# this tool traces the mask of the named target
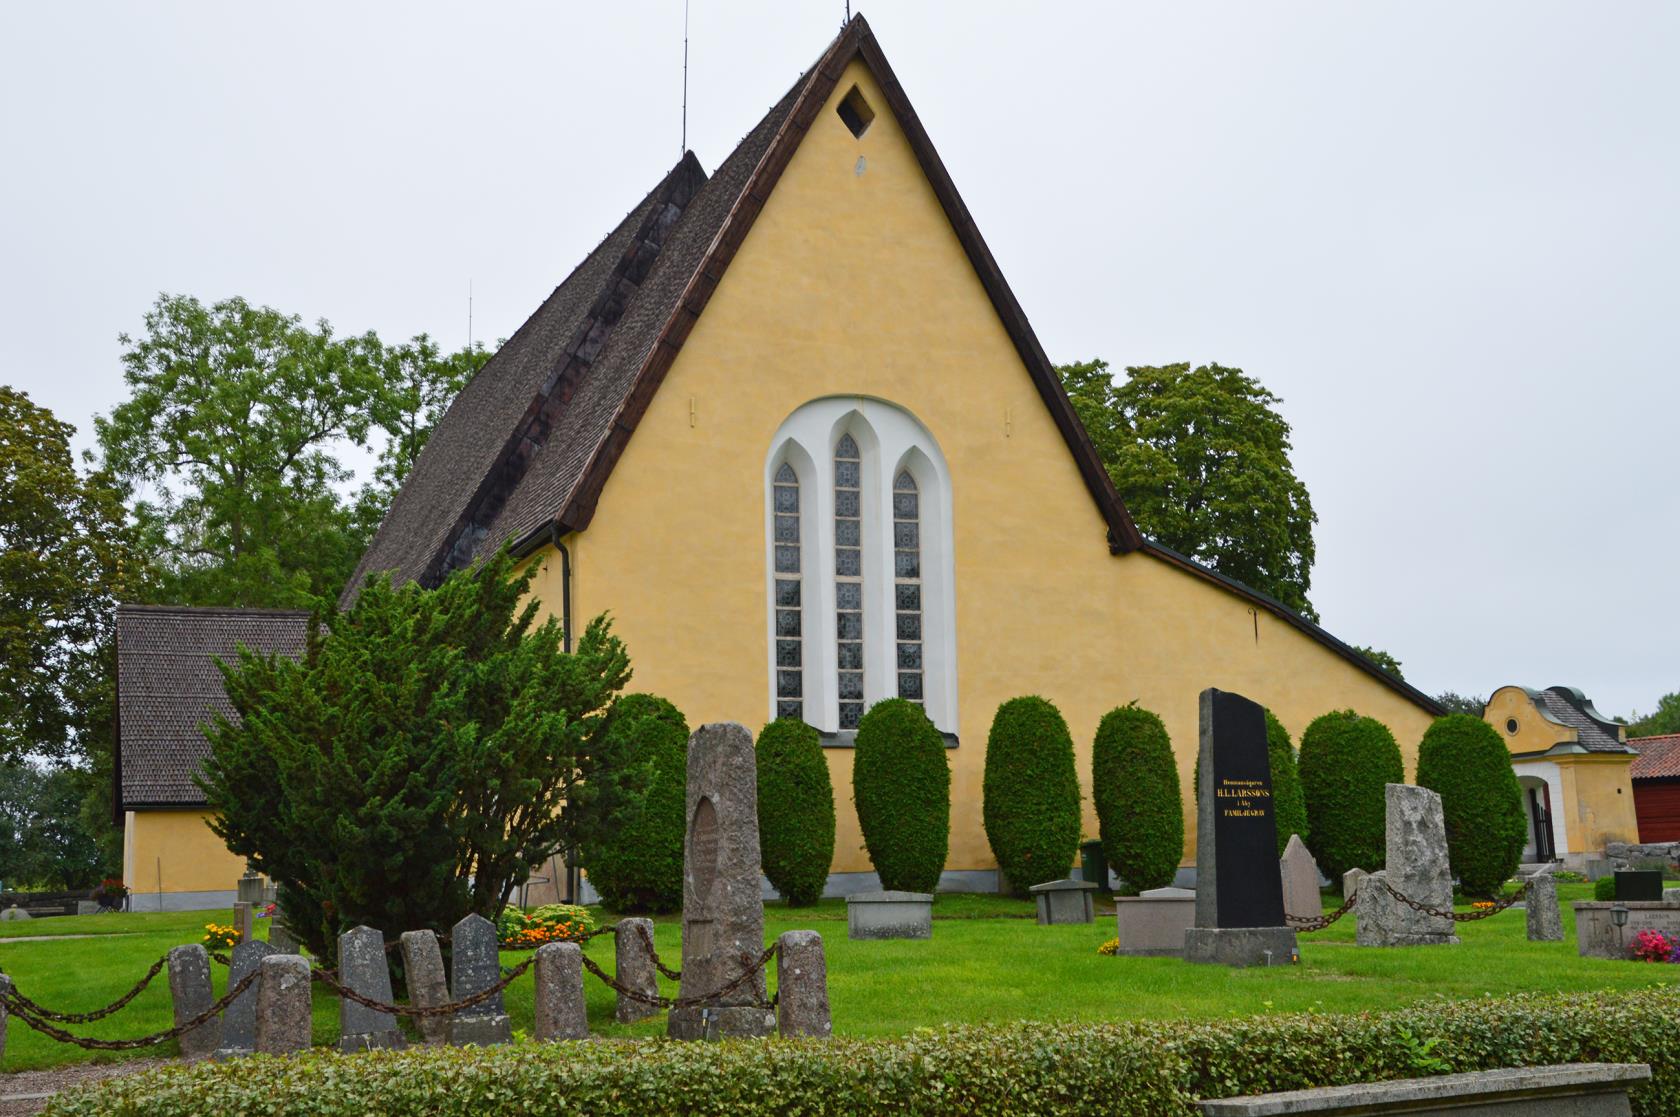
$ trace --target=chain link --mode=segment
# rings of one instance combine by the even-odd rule
[[[1526,880],[1517,891],[1502,897],[1488,908],[1466,913],[1434,908],[1403,895],[1384,878],[1380,883],[1393,898],[1420,913],[1457,922],[1469,922],[1484,919],[1503,912],[1525,897],[1530,890],[1532,882]],[[1335,911],[1319,917],[1304,917],[1286,916],[1288,923],[1302,933],[1308,933],[1324,929],[1338,921],[1356,906],[1358,895],[1357,889]]]
[[[41,1020],[53,1020],[68,1023],[88,1023],[111,1015],[125,1007],[141,993],[166,965],[168,958],[167,954],[158,959],[132,989],[110,1004],[100,1009],[79,1013],[63,1013],[48,1009],[25,996],[13,986],[10,995],[13,1001]]]
[[[91,1050],[129,1050],[164,1043],[202,1025],[221,1012],[257,980],[260,971],[254,970],[230,989],[224,996],[198,1015],[167,1030],[142,1037],[125,1040],[104,1040],[78,1036],[56,1027],[35,1016],[22,1004],[15,990],[0,994],[0,998],[16,1016],[29,1027],[55,1040]]]
[[[1341,906],[1331,913],[1315,917],[1299,917],[1286,915],[1287,922],[1301,933],[1309,933],[1325,929],[1339,920],[1353,909],[1357,901],[1357,890],[1346,898]]]
[[[536,960],[534,956],[507,971],[505,975],[492,986],[456,1001],[441,1005],[426,1007],[403,1006],[382,1002],[366,996],[344,985],[329,970],[311,970],[311,979],[330,988],[341,997],[378,1012],[417,1019],[451,1015],[488,1000],[500,993],[532,966]]]
[[[771,945],[755,960],[749,955],[743,953],[742,958],[745,968],[740,975],[713,993],[687,997],[668,998],[657,994],[648,994],[624,985],[610,976],[586,954],[581,955],[583,966],[616,992],[632,1000],[658,1007],[671,1008],[684,1008],[714,1005],[716,1001],[731,994],[766,967],[775,956],[776,948]],[[776,997],[767,1002],[755,1002],[756,1007],[775,1007]]]

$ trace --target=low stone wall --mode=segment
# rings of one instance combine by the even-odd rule
[[[1652,844],[1607,843],[1605,857],[1611,864],[1612,869],[1662,868],[1671,873],[1680,874],[1680,842]]]
[[[1635,936],[1642,930],[1656,930],[1672,937],[1680,936],[1680,903],[1660,902],[1573,902],[1580,956],[1613,959],[1628,959]],[[1615,926],[1613,915],[1616,908],[1626,909],[1628,916],[1626,926],[1619,928]]]
[[[1653,1077],[1649,1065],[1584,1063],[1497,1070],[1202,1101],[1199,1108],[1205,1117],[1270,1117],[1283,1114],[1360,1115],[1391,1113],[1425,1117],[1437,1115],[1504,1117],[1520,1113],[1532,1117],[1626,1117],[1631,1111],[1628,1089],[1648,1082]]]

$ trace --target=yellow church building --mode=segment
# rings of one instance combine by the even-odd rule
[[[1091,737],[1106,710],[1134,700],[1163,716],[1179,758],[1190,835],[1198,692],[1209,685],[1240,692],[1269,707],[1296,737],[1319,714],[1349,706],[1390,726],[1413,768],[1418,739],[1440,707],[1289,608],[1142,537],[1103,468],[1051,365],[867,23],[858,16],[710,176],[689,152],[557,288],[466,387],[441,419],[357,571],[345,600],[375,571],[427,584],[503,545],[542,565],[535,592],[570,631],[609,611],[635,665],[633,687],[670,698],[692,723],[800,717],[820,731],[832,770],[839,824],[831,892],[875,886],[850,798],[852,732],[868,704],[896,695],[920,702],[947,740],[952,771],[952,830],[944,888],[993,889],[997,870],[980,822],[986,732],[999,703],[1022,694],[1042,694],[1062,709],[1077,742],[1081,780],[1089,781]],[[183,808],[130,810],[127,825],[137,848],[165,824],[181,850],[202,816]],[[1097,829],[1086,786],[1086,833]]]

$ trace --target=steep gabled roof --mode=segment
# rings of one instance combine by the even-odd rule
[[[527,553],[554,531],[586,529],[601,491],[657,389],[788,163],[849,62],[860,57],[870,67],[1060,431],[1108,526],[1109,544],[1117,552],[1134,550],[1142,541],[1045,354],[863,17],[853,18],[814,66],[779,100],[708,180],[690,155],[588,258],[473,380],[443,416],[344,594],[346,605],[374,570],[426,583],[506,542]],[[569,348],[568,338],[589,341]]]
[[[1680,779],[1680,734],[1671,734],[1628,739],[1627,746],[1639,753],[1630,765],[1629,774],[1632,779]]]
[[[119,605],[117,611],[118,745],[115,776],[117,813],[138,807],[202,805],[204,797],[192,780],[210,750],[200,728],[217,715],[233,716],[216,661],[233,662],[241,645],[257,653],[303,654],[311,614],[299,611]]]
[[[1589,752],[1628,752],[1630,748],[1622,741],[1623,729],[1619,724],[1598,712],[1590,700],[1579,689],[1565,686],[1553,686],[1543,691],[1529,692],[1538,707],[1550,720],[1578,731],[1577,743]]]

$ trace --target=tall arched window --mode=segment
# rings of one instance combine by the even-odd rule
[[[897,696],[920,704],[923,700],[923,672],[922,589],[919,528],[920,524],[919,496],[916,481],[906,469],[897,475],[893,488],[893,539],[894,551]]]
[[[856,440],[847,432],[837,441],[834,454],[835,532],[836,660],[840,729],[856,729],[864,709],[864,629],[861,454]]]
[[[773,486],[775,597],[776,716],[799,719],[804,717],[803,688],[803,618],[801,586],[801,545],[799,525],[800,499],[798,477],[790,464],[784,462],[775,473]]]
[[[818,398],[798,408],[775,431],[764,466],[769,707],[774,716],[800,717],[823,733],[827,744],[846,745],[869,705],[897,696],[921,704],[936,727],[948,735],[958,733],[952,483],[944,456],[929,430],[907,411],[887,401],[855,396]]]

